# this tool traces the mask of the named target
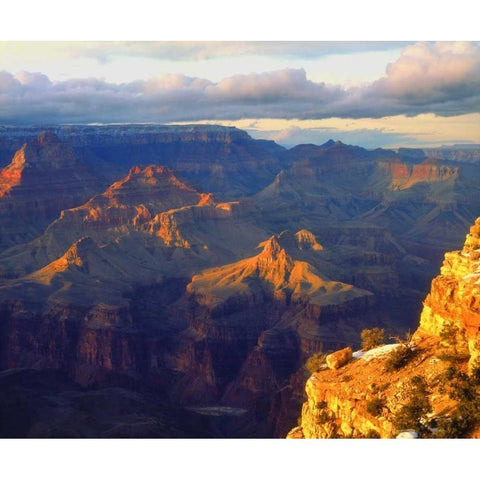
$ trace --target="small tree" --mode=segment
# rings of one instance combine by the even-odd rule
[[[477,385],[480,385],[480,360],[478,357],[473,364],[471,371],[471,381]]]
[[[366,351],[383,344],[385,341],[385,333],[384,329],[382,329],[375,327],[371,329],[365,329],[361,331],[362,350]]]
[[[439,419],[438,424],[438,430],[435,435],[438,438],[468,438],[471,434],[480,424],[480,399],[478,383],[476,378],[461,372],[455,367],[451,366],[445,372],[443,376],[448,389],[450,398],[456,401],[456,407],[450,416]]]
[[[367,403],[366,409],[369,414],[376,417],[381,415],[383,410],[384,404],[385,403],[383,399],[379,397],[375,397],[370,400]]]
[[[440,333],[440,337],[443,345],[444,346],[450,349],[451,354],[455,357],[458,355],[458,335],[459,331],[458,327],[453,324],[446,324]]]
[[[394,419],[394,424],[397,430],[414,429],[420,433],[425,433],[427,430],[422,421],[424,416],[433,410],[432,409],[428,396],[429,392],[426,380],[422,376],[416,375],[410,381],[406,393],[407,401],[397,412]]]
[[[314,354],[306,360],[305,366],[310,373],[311,374],[315,373],[321,369],[322,365],[326,364],[325,363],[326,354],[322,353],[323,352],[319,352]]]
[[[388,372],[392,372],[400,369],[404,367],[413,357],[415,352],[412,348],[406,345],[401,345],[392,351],[391,351],[387,358],[385,362],[385,367]]]

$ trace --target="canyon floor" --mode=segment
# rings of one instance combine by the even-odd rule
[[[479,163],[458,151],[368,150],[333,140],[321,145],[299,145],[288,150],[270,141],[256,140],[237,128],[210,126],[122,126],[19,127],[0,131],[0,351],[1,437],[155,437],[164,438],[285,437],[296,423],[304,403],[305,363],[310,356],[350,346],[359,349],[361,330],[382,327],[389,336],[402,336],[422,325],[434,336],[440,295],[455,292],[452,281],[435,280],[429,297],[430,282],[437,274],[446,251],[458,251],[480,211]],[[340,381],[341,388],[353,392],[381,370],[375,359],[362,371],[360,359],[350,365],[352,381]],[[336,373],[326,372],[320,380],[308,379],[307,392],[315,382],[333,384]],[[453,300],[449,315],[464,316],[463,300]],[[342,427],[343,435],[366,431],[364,427]],[[476,274],[455,257],[455,270]],[[476,313],[476,292],[465,308]],[[476,319],[458,328],[476,331]],[[417,347],[428,353],[426,338]],[[394,379],[387,376],[381,382],[393,385]],[[313,436],[305,424],[302,435]]]

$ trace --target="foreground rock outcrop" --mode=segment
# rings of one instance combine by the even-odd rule
[[[470,369],[475,365],[480,355],[480,218],[478,218],[467,236],[462,250],[446,253],[440,275],[433,280],[430,292],[425,300],[418,331],[416,333],[417,337],[432,335],[438,337],[450,330],[456,337],[455,341],[457,350],[467,350],[469,355],[469,365]]]
[[[388,345],[366,352],[356,352],[352,362],[329,365],[329,358],[345,357],[342,350],[327,357],[327,366],[340,369],[318,371],[309,378],[305,388],[307,399],[303,406],[300,425],[290,431],[287,438],[330,438],[334,437],[377,438],[391,438],[401,434],[402,429],[413,428],[414,433],[408,433],[409,438],[416,438],[419,430],[423,436],[455,437],[460,436],[477,437],[480,431],[480,406],[478,402],[478,375],[480,308],[480,218],[478,218],[467,236],[462,250],[446,253],[441,274],[432,281],[431,290],[425,300],[419,326],[409,343]]]

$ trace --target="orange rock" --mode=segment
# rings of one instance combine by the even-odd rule
[[[329,355],[327,355],[326,360],[327,366],[331,369],[338,369],[347,364],[352,358],[353,353],[351,347],[347,347],[343,349],[335,352]]]
[[[424,307],[421,315],[420,326],[415,335],[419,337],[428,335],[439,336],[445,327],[452,326],[458,327],[457,350],[466,350],[470,356],[470,369],[474,366],[480,356],[480,334],[480,257],[478,253],[480,249],[480,218],[477,219],[466,238],[463,249],[459,251],[447,252],[441,270],[441,274],[432,281],[430,292],[424,302]]]

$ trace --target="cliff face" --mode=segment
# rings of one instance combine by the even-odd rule
[[[406,403],[407,386],[417,378],[422,378],[426,387],[422,397],[430,402],[429,420],[447,418],[454,411],[461,396],[452,395],[445,384],[446,372],[451,370],[453,361],[457,368],[467,370],[471,373],[474,367],[478,367],[479,350],[480,304],[480,218],[478,218],[467,236],[462,250],[446,253],[440,275],[433,280],[420,317],[420,324],[408,346],[389,345],[364,352],[355,352],[353,361],[336,371],[325,369],[313,374],[306,383],[307,402],[303,405],[300,425],[289,432],[288,438],[367,437],[373,435],[383,438],[392,438],[399,433],[398,414]],[[402,364],[392,368],[389,359],[394,351],[403,349],[411,355]]]
[[[106,267],[119,264],[124,271],[115,281],[122,280],[125,276],[133,280],[130,274],[137,268],[136,276],[141,277],[145,272],[151,281],[163,274],[176,276],[191,274],[194,269],[232,260],[255,247],[256,243],[267,236],[265,231],[253,221],[254,208],[249,200],[224,203],[216,203],[212,195],[199,192],[179,179],[169,168],[154,166],[133,167],[125,178],[112,184],[106,191],[93,197],[83,205],[62,211],[58,218],[49,225],[43,234],[27,245],[17,246],[0,255],[0,270],[6,278],[22,277],[46,266],[60,257],[79,239],[88,236],[101,247],[102,255],[111,256],[102,263]]]
[[[426,417],[430,420],[447,418],[455,409],[456,404],[445,387],[445,375],[451,363],[438,359],[437,341],[432,338],[425,338],[414,344],[412,357],[407,364],[398,370],[392,370],[387,363],[392,351],[401,347],[398,343],[381,347],[365,352],[355,352],[353,361],[338,370],[321,370],[311,375],[305,385],[307,400],[302,407],[299,425],[289,431],[287,438],[394,438],[403,430],[398,424],[399,413],[408,402],[412,383],[417,378],[424,379],[428,387],[424,397],[431,406]]]
[[[126,125],[120,126],[107,125],[103,126],[52,126],[51,130],[62,140],[67,139],[77,156],[110,183],[126,175],[130,168],[137,165],[144,166],[155,164],[170,167],[194,184],[199,189],[213,192],[220,198],[226,200],[254,193],[269,184],[281,168],[279,156],[285,149],[273,142],[253,139],[245,132],[236,128],[211,125]],[[1,139],[6,139],[9,147],[16,144],[19,149],[19,139],[38,135],[43,128],[28,127],[14,131],[0,128],[0,166],[2,157],[7,154],[1,149]]]
[[[441,164],[440,162],[432,159],[428,159],[419,164],[413,165],[401,161],[381,162],[379,164],[380,169],[384,171],[391,179],[390,188],[393,190],[403,190],[411,188],[416,184],[423,182],[444,182],[451,179],[453,180],[458,177],[459,168]]]
[[[28,235],[11,237],[14,246],[0,254],[0,367],[57,369],[85,386],[119,382],[135,382],[160,391],[167,402],[204,409],[231,408],[248,412],[249,431],[259,435],[284,435],[301,401],[297,389],[305,359],[319,350],[330,350],[358,343],[360,330],[380,325],[393,334],[405,332],[415,298],[425,294],[414,280],[426,272],[425,259],[413,254],[401,230],[416,224],[417,206],[439,228],[447,224],[450,232],[466,221],[460,210],[430,211],[443,188],[456,195],[464,180],[454,167],[432,163],[382,170],[379,161],[391,166],[392,152],[366,150],[332,141],[321,147],[300,146],[286,152],[271,143],[253,140],[243,131],[216,127],[59,127],[56,132],[63,138],[68,135],[73,149],[66,147],[55,135],[45,134],[21,147],[12,164],[2,171],[0,209],[14,207],[19,217],[6,213],[0,229],[32,221],[33,229]],[[381,362],[362,364],[367,376],[358,379],[335,400],[333,379],[324,385],[330,394],[317,396],[319,381],[311,382],[311,395],[319,397],[304,414],[324,418],[324,401],[340,421],[325,428],[305,426],[305,435],[366,435],[371,428],[390,436],[388,414],[383,421],[367,416],[361,390],[383,367]],[[88,188],[85,166],[92,165],[114,183],[77,202]],[[456,267],[466,286],[475,270]],[[466,310],[474,311],[477,304],[464,293]],[[382,223],[396,225],[401,232],[395,235]],[[242,198],[272,183],[253,198]],[[221,196],[242,196],[230,201],[218,201]],[[349,399],[350,391],[357,401],[353,407]],[[384,384],[396,379],[385,374]],[[53,222],[40,226],[52,214]],[[200,184],[213,186],[206,190],[198,188]],[[384,195],[392,195],[384,206]]]
[[[340,345],[346,341],[347,330],[374,323],[377,318],[373,312],[374,295],[370,292],[330,279],[305,260],[315,260],[325,266],[329,263],[318,258],[327,253],[311,232],[304,230],[295,233],[283,232],[259,244],[262,250],[258,255],[227,265],[206,270],[194,276],[188,287],[183,311],[191,312],[190,334],[184,338],[182,358],[189,352],[202,352],[201,365],[210,365],[209,376],[192,369],[197,363],[186,362],[182,365],[196,378],[200,377],[217,385],[223,401],[238,407],[258,409],[262,418],[267,419],[271,400],[278,390],[289,386],[289,376],[294,374],[305,358],[321,345]],[[284,398],[289,401],[291,393]]]
[[[16,244],[28,241],[38,236],[53,219],[60,214],[61,210],[81,204],[101,188],[103,182],[94,176],[89,168],[79,164],[71,148],[60,141],[57,136],[50,132],[43,132],[39,137],[24,144],[15,154],[11,163],[0,171],[0,250]]]
[[[420,320],[420,326],[416,334],[418,337],[428,335],[439,336],[447,328],[453,326],[458,329],[458,348],[467,347],[470,355],[470,368],[474,365],[480,355],[480,218],[477,218],[475,224],[471,227],[462,250],[446,253],[440,275],[432,281],[431,290],[425,301]]]

